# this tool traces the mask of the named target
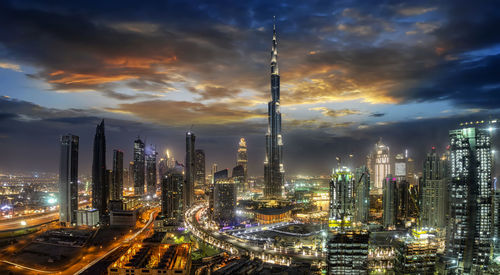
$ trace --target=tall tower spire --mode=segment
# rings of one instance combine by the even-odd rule
[[[284,171],[282,159],[282,145],[281,123],[280,102],[280,79],[277,58],[277,37],[275,19],[273,17],[273,31],[271,55],[271,60],[270,64],[271,70],[271,100],[268,104],[268,130],[266,136],[266,155],[264,167],[264,179],[265,183],[264,194],[265,198],[281,198],[284,184]]]

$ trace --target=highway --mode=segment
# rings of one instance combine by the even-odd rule
[[[302,261],[323,261],[324,259],[322,255],[308,255],[292,253],[286,253],[282,250],[268,249],[250,243],[246,240],[210,229],[204,228],[197,219],[206,208],[206,205],[197,205],[187,211],[185,216],[186,224],[187,226],[196,237],[218,248],[229,252],[233,254],[244,254],[253,257],[259,258],[265,262],[286,265],[290,265],[293,260]]]
[[[59,213],[48,213],[48,214],[32,217],[28,217],[25,219],[8,220],[4,220],[0,221],[0,231],[8,231],[22,229],[28,227],[35,226],[50,222],[58,219],[59,217]]]

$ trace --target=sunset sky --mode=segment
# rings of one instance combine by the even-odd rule
[[[59,136],[68,133],[80,135],[80,173],[91,171],[91,149],[96,123],[105,118],[108,164],[115,148],[124,150],[126,162],[130,161],[134,139],[139,135],[162,151],[169,148],[180,161],[184,162],[185,132],[190,129],[197,135],[197,148],[205,149],[208,168],[215,161],[223,168],[235,166],[238,137],[248,138],[250,175],[263,175],[267,104],[270,99],[270,56],[273,16],[276,16],[283,120],[285,169],[287,175],[327,173],[336,165],[335,157],[353,154],[357,165],[361,164],[374,143],[381,137],[395,154],[407,150],[419,162],[432,145],[442,153],[447,144],[448,131],[464,121],[486,120],[499,117],[500,89],[500,14],[497,1],[215,1],[211,3],[188,1],[49,1],[0,1],[0,170],[30,171],[34,170],[58,172]]]

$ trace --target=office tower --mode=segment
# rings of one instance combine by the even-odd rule
[[[494,192],[493,203],[493,229],[492,233],[494,249],[493,250],[493,257],[494,259],[500,256],[500,186],[497,185],[497,178],[493,178],[493,188]]]
[[[67,225],[76,224],[77,222],[76,210],[78,210],[78,161],[79,141],[79,137],[69,134],[61,137],[61,148],[59,172],[59,220],[61,224]]]
[[[364,274],[368,274],[368,259],[369,237],[369,232],[362,230],[352,231],[346,231],[330,230],[329,233],[327,247],[327,274],[332,275],[347,274],[351,275]]]
[[[368,222],[369,216],[370,198],[369,194],[370,188],[370,175],[367,166],[361,166],[355,170],[355,177],[354,175],[355,182],[355,186],[354,190],[355,194],[355,205],[354,220],[356,223],[367,224]]]
[[[127,168],[123,168],[123,174],[122,179],[123,177],[123,182],[122,187],[123,185],[122,192],[122,198],[123,196],[123,188],[128,188],[130,183],[129,180],[129,169]],[[123,166],[123,163],[122,164]]]
[[[189,131],[186,134],[186,146],[185,169],[185,181],[183,193],[184,199],[185,207],[188,208],[194,203],[194,190],[195,168],[196,170],[195,163],[195,134]]]
[[[386,176],[391,173],[390,154],[389,147],[383,144],[381,139],[375,144],[374,155],[374,181],[371,190],[378,194],[381,194],[383,190],[383,182]]]
[[[227,226],[235,223],[235,219],[236,197],[236,187],[233,181],[229,179],[220,178],[216,180],[214,187],[214,210],[213,219],[217,222],[222,226]]]
[[[243,183],[246,184],[248,176],[248,162],[247,147],[245,138],[240,138],[237,154],[237,165],[241,165],[242,166],[244,170],[244,174]]]
[[[407,176],[407,159],[404,154],[399,153],[401,154],[396,154],[394,157],[394,170],[393,168],[394,173],[393,175],[400,180],[405,180]]]
[[[227,168],[222,170],[221,170],[214,173],[214,182],[217,182],[217,180],[222,179],[228,179],[229,177],[228,169]]]
[[[153,197],[156,193],[156,180],[157,182],[156,173],[156,161],[157,153],[154,145],[150,145],[145,148],[146,167],[146,179],[147,195],[151,197]]]
[[[487,266],[489,260],[491,247],[492,215],[492,155],[490,134],[487,129],[475,127],[450,130],[450,173],[451,177],[450,196],[450,214],[446,247],[449,257],[454,259],[458,264],[458,273],[478,273]]]
[[[216,174],[218,168],[217,167],[217,163],[213,163],[212,166],[211,170],[212,182],[210,183],[214,184],[215,182],[215,178],[214,180],[215,172]]]
[[[129,183],[128,187],[134,187],[135,185],[135,180],[134,182],[135,177],[134,168],[135,166],[133,161],[131,161],[130,163],[129,161],[128,175],[128,179]]]
[[[181,165],[176,167],[168,170],[162,179],[161,192],[162,190],[162,198],[161,202],[162,210],[162,214],[165,218],[168,223],[173,224],[179,223],[182,219],[182,214],[184,210],[183,206],[183,196],[182,196],[184,180],[182,173],[182,169]]]
[[[98,124],[96,128],[96,132],[94,140],[93,156],[92,173],[92,207],[98,210],[101,216],[105,215],[107,211],[107,203],[109,199],[109,186],[106,180],[106,158],[105,160],[106,150],[105,136],[104,125],[104,120],[102,120],[100,124]]]
[[[266,136],[266,156],[264,164],[264,197],[269,198],[281,198],[284,184],[284,169],[282,157],[282,149],[283,143],[281,129],[280,95],[280,78],[277,60],[277,43],[276,28],[274,24],[273,29],[273,33],[271,59],[271,93],[272,99],[268,104],[268,128]]]
[[[140,138],[136,138],[138,139],[134,141],[134,158],[133,165],[134,187],[134,195],[139,196],[144,195],[145,173],[145,146],[143,142]]]
[[[232,178],[237,188],[237,193],[240,194],[245,191],[245,170],[243,166],[242,165],[238,165],[234,167],[232,171]]]
[[[330,182],[330,200],[329,219],[330,225],[333,223],[341,223],[341,227],[346,226],[351,226],[352,216],[353,218],[352,212],[354,204],[354,176],[347,167],[343,167],[339,169],[335,169]]]
[[[412,230],[411,235],[405,235],[403,234],[396,239],[395,246],[395,265],[394,269],[397,274],[434,274],[437,257],[438,241],[432,233],[431,235],[428,231]]]
[[[195,184],[194,184],[196,189],[200,189],[204,187],[205,185],[205,154],[203,150],[199,149],[198,149],[196,150],[195,151],[195,178],[194,180]]]
[[[436,228],[443,229],[446,227],[446,218],[448,210],[448,192],[447,188],[448,178],[446,172],[446,168],[448,160],[446,157],[440,158],[436,152],[436,148],[432,147],[431,152],[427,153],[424,163],[423,171],[422,186],[421,216],[420,217],[422,227]]]
[[[114,150],[113,153],[113,178],[111,188],[111,199],[114,200],[121,200],[123,197],[123,185],[124,175],[123,170],[124,172],[123,165],[123,152],[119,150]]]
[[[397,191],[397,183],[396,178],[393,178],[390,174],[384,179],[383,186],[383,201],[382,199],[383,207],[383,224],[384,228],[393,228],[396,226],[397,210],[398,200]]]
[[[160,180],[160,184],[163,178],[167,173],[167,169],[166,158],[160,158],[158,164],[158,176]]]
[[[170,153],[168,149],[167,148],[166,152],[167,168],[175,168],[176,164],[175,158]]]

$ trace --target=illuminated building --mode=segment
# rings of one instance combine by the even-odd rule
[[[413,230],[412,235],[400,236],[396,243],[396,248],[395,263],[394,267],[396,274],[434,274],[437,256],[438,243],[434,236],[425,231]]]
[[[123,181],[124,177],[123,160],[123,152],[119,150],[114,150],[113,153],[113,178],[111,188],[111,199],[114,200],[121,200],[123,197]]]
[[[259,208],[252,211],[255,213],[255,217],[256,221],[260,224],[270,224],[274,223],[287,222],[292,220],[292,217],[291,212],[293,208],[293,206],[287,206],[283,207],[279,207],[281,208],[276,207],[270,208]]]
[[[99,211],[96,209],[81,209],[76,211],[77,219],[77,225],[80,226],[87,226],[91,227],[96,226],[99,222]]]
[[[500,258],[498,258],[500,255],[500,190],[497,184],[497,178],[493,179],[494,192],[493,203],[494,201],[493,214],[493,242],[494,248],[493,250],[495,262],[499,262]]]
[[[162,183],[161,187],[162,195],[161,200],[162,214],[164,217],[166,222],[170,224],[174,224],[180,222],[182,219],[182,215],[183,211],[188,209],[183,209],[183,185],[184,181],[182,173],[182,167],[178,165],[175,169],[170,169],[167,173],[162,179]]]
[[[354,203],[354,209],[353,218],[356,223],[367,224],[368,222],[369,216],[370,198],[369,193],[370,189],[370,175],[368,170],[366,166],[362,166],[355,170],[355,185],[354,190],[355,194]]]
[[[146,172],[146,179],[147,195],[153,197],[156,193],[156,184],[157,180],[156,175],[156,160],[157,154],[156,149],[154,145],[148,145],[145,150]]]
[[[165,274],[166,275],[187,275],[191,274],[191,245],[187,243],[176,245],[178,244],[154,244],[145,243],[143,244],[134,244],[117,260],[110,265],[107,270],[109,275],[128,275],[132,274],[137,275]]]
[[[202,149],[198,149],[196,150],[195,151],[195,174],[194,185],[196,189],[200,189],[204,187],[206,178],[205,177],[205,153]]]
[[[109,199],[109,190],[110,186],[107,184],[109,183],[106,179],[106,145],[105,141],[104,120],[102,120],[100,124],[98,124],[96,128],[96,132],[94,140],[93,156],[92,171],[92,207],[98,210],[100,215],[104,215],[107,211],[107,203]]]
[[[492,156],[490,132],[486,129],[477,127],[469,127],[450,131],[450,173],[451,177],[450,196],[450,214],[446,246],[447,254],[457,262],[459,273],[477,273],[484,269],[488,264],[491,249],[492,215]]]
[[[372,155],[368,157],[368,161],[367,165],[370,171],[370,174],[374,176],[373,178],[372,185],[370,189],[373,193],[378,195],[382,194],[383,190],[383,182],[386,176],[391,173],[390,154],[389,147],[383,144],[381,138],[376,144]]]
[[[421,226],[425,227],[445,229],[446,225],[446,219],[448,211],[448,193],[447,186],[448,180],[446,167],[447,167],[448,160],[446,157],[440,158],[436,152],[435,147],[432,147],[432,151],[428,153],[424,162],[423,178],[422,183],[422,195]]]
[[[273,29],[273,33],[271,59],[271,93],[272,99],[268,104],[268,128],[266,136],[266,156],[264,164],[264,197],[269,199],[282,197],[284,182],[284,171],[282,149],[283,143],[281,129],[280,95],[280,78],[277,60],[278,55],[277,50],[277,43],[276,28],[274,24]]]
[[[232,180],[226,178],[226,179],[221,178],[216,180],[214,187],[214,208],[213,219],[217,222],[222,226],[232,225],[235,221],[236,196],[236,186]]]
[[[134,194],[138,196],[144,195],[145,173],[145,146],[143,141],[139,138],[134,141],[134,165],[133,169],[134,183]]]
[[[185,168],[185,181],[183,193],[183,201],[187,210],[194,202],[194,182],[196,170],[195,161],[196,154],[195,153],[195,134],[189,131],[186,134],[186,145]]]
[[[237,153],[237,165],[241,165],[242,166],[244,170],[244,174],[243,183],[246,184],[248,176],[248,162],[247,147],[245,138],[241,137],[239,143]]]
[[[59,220],[62,224],[66,225],[77,224],[76,210],[78,209],[78,161],[79,137],[74,135],[69,134],[61,137],[61,148],[59,172]]]
[[[232,178],[235,183],[237,187],[237,193],[240,194],[244,192],[245,186],[245,170],[243,166],[242,165],[238,165],[234,167],[232,171]]]
[[[130,170],[128,168],[124,168],[122,174],[122,178],[123,182],[122,187],[122,197],[123,195],[123,188],[124,188],[128,189],[130,185],[129,179],[130,175],[129,176]],[[123,163],[122,161],[122,165],[123,167]]]
[[[327,248],[328,252],[327,257],[327,274],[334,275],[342,274],[347,275],[368,274],[368,260],[369,238],[369,233],[366,231],[356,231],[330,230],[328,239]]]
[[[339,221],[351,221],[353,216],[354,198],[354,176],[347,167],[343,167],[334,171],[330,184],[330,207],[329,211],[330,215],[329,219]]]
[[[132,160],[130,163],[129,161],[128,176],[128,183],[129,183],[128,187],[132,187],[133,189],[135,181],[134,180],[135,175],[134,170],[134,163]]]
[[[397,184],[396,178],[394,178],[389,173],[384,180],[383,187],[384,185],[383,192],[383,226],[386,228],[393,228],[396,226],[397,210],[398,201]]]

